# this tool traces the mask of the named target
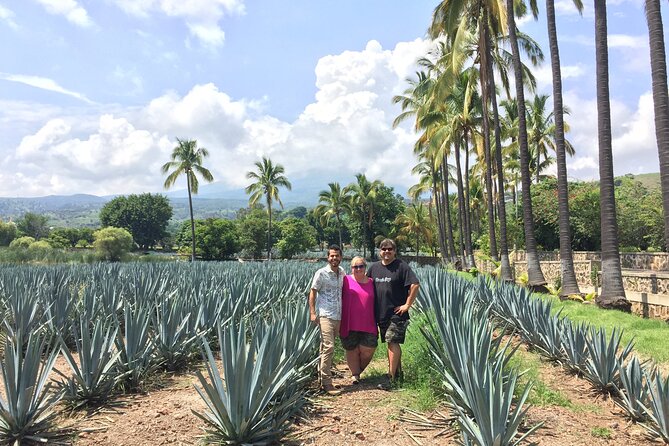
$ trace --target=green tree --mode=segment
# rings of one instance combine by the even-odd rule
[[[165,237],[167,225],[172,215],[173,211],[169,201],[164,195],[145,193],[139,195],[119,196],[105,204],[101,210],[99,217],[102,225],[127,229],[132,235],[135,242],[142,249],[149,249]]]
[[[243,256],[251,256],[254,260],[261,257],[264,245],[266,244],[268,227],[268,214],[260,208],[244,209],[238,213],[238,222],[241,248]],[[273,238],[278,238],[278,228],[273,228]]]
[[[295,255],[306,251],[316,244],[316,230],[304,220],[291,217],[282,221],[278,224],[281,235],[277,245],[280,257],[287,259],[291,258]]]
[[[345,189],[346,193],[351,196],[352,217],[358,226],[362,239],[363,257],[366,257],[367,249],[373,258],[374,252],[373,223],[376,210],[376,199],[377,193],[382,184],[379,180],[369,181],[364,174],[358,173],[356,176],[356,182],[349,184]]]
[[[413,241],[415,248],[416,261],[418,261],[421,243],[424,242],[430,245],[433,234],[433,225],[431,221],[427,207],[419,202],[415,202],[406,208],[405,212],[397,216],[395,222],[399,227],[399,232],[405,236],[409,240]]]
[[[126,230],[122,228],[106,227],[94,232],[94,247],[99,256],[104,259],[110,261],[118,261],[133,248],[133,243],[132,235]]]
[[[181,140],[177,138],[178,145],[174,148],[171,156],[171,160],[163,165],[161,169],[163,174],[170,172],[165,181],[164,186],[167,190],[172,186],[181,175],[185,175],[187,180],[187,186],[191,227],[192,248],[191,255],[191,260],[195,261],[196,257],[195,236],[195,227],[192,202],[192,194],[197,194],[199,187],[198,174],[202,175],[203,179],[209,182],[213,182],[213,176],[210,171],[203,166],[203,159],[207,157],[209,153],[207,149],[203,147],[197,148],[197,140]]]
[[[50,243],[54,246],[63,245],[62,247],[75,247],[78,241],[82,239],[82,235],[81,231],[77,228],[56,228],[50,231],[49,238]]]
[[[339,245],[343,250],[343,241],[342,232],[343,224],[342,219],[345,213],[349,213],[351,209],[349,192],[346,188],[342,188],[338,182],[328,183],[329,190],[324,190],[319,193],[319,205],[315,208],[315,212],[322,217],[323,222],[323,226],[327,226],[333,216],[335,218],[338,230],[338,239]]]
[[[211,218],[204,220],[195,220],[196,251],[199,258],[206,260],[221,260],[229,258],[235,254],[240,248],[239,231],[237,224],[233,221],[219,218]],[[191,241],[190,222],[186,221],[182,225],[181,229],[177,235],[177,242],[180,248],[190,249],[192,245]]]
[[[268,216],[267,245],[267,258],[271,260],[272,236],[272,204],[277,201],[283,210],[283,204],[280,199],[279,194],[279,187],[284,187],[291,191],[291,184],[284,174],[285,170],[283,166],[279,164],[274,165],[269,158],[263,157],[261,161],[255,163],[257,171],[251,171],[247,172],[247,178],[255,181],[246,187],[245,192],[250,195],[249,200],[249,205],[252,206],[259,202],[260,198],[264,197],[266,204]]]
[[[23,235],[32,237],[38,240],[48,236],[50,228],[49,229],[48,222],[49,218],[47,216],[30,212],[27,212],[17,223],[17,227],[21,234]]]
[[[5,223],[0,220],[0,246],[7,246],[16,238],[18,233],[16,225],[12,222]]]

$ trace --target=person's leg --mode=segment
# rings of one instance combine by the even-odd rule
[[[397,372],[401,365],[401,346],[397,343],[389,342],[388,346],[389,375],[392,381],[397,377]]]
[[[348,366],[352,376],[359,376],[362,371],[360,360],[360,347],[357,347],[351,350],[346,350],[346,358]]]
[[[326,389],[332,388],[332,374],[331,370],[334,353],[335,338],[336,334],[339,330],[339,321],[321,317],[320,319],[321,337],[321,359],[320,363],[321,369],[321,386]]]
[[[360,345],[358,348],[359,352],[359,357],[360,373],[365,370],[371,361],[373,357],[376,348],[372,348]]]

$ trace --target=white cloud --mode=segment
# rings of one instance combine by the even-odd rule
[[[62,94],[70,96],[90,104],[94,103],[83,94],[66,89],[53,80],[48,78],[38,76],[4,73],[0,72],[0,79],[3,80],[20,83],[37,88]]]
[[[611,100],[612,143],[615,174],[654,172],[659,170],[657,148],[655,141],[652,94],[646,93],[640,97],[635,110],[631,110],[623,104],[615,100]],[[596,99],[585,100],[570,92],[565,95],[565,104],[571,109],[571,114],[565,117],[571,128],[571,132],[566,135],[576,149],[576,156],[568,160],[568,169],[570,178],[575,177],[582,179],[599,179],[598,168],[597,108]]]
[[[646,36],[638,36],[619,34],[609,34],[608,39],[608,44],[609,48],[623,48],[644,49],[648,47],[648,40]]]
[[[2,5],[0,5],[0,21],[4,21],[10,28],[14,29],[18,29],[18,27],[17,23],[13,20],[14,16],[14,12],[7,8]]]
[[[35,0],[43,6],[48,13],[55,15],[62,15],[70,22],[81,27],[89,27],[93,25],[93,22],[90,18],[86,10],[81,6],[80,6],[76,0]]]
[[[41,195],[53,193],[75,193],[84,191],[101,195],[162,190],[163,178],[159,166],[168,159],[176,138],[196,138],[200,145],[208,148],[211,154],[206,162],[216,180],[236,188],[248,184],[245,174],[261,156],[270,156],[276,162],[284,165],[289,179],[323,179],[322,188],[335,177],[352,181],[354,173],[361,172],[395,186],[408,188],[414,181],[409,172],[415,161],[412,149],[415,138],[412,132],[404,128],[392,129],[391,124],[399,109],[391,103],[391,97],[405,88],[405,78],[415,71],[414,61],[425,53],[430,42],[415,40],[385,51],[378,42],[372,41],[361,51],[348,51],[321,59],[316,68],[317,93],[315,102],[308,105],[295,121],[287,122],[263,113],[263,101],[235,100],[212,84],[196,85],[185,95],[169,92],[151,101],[144,107],[104,113],[95,120],[63,116],[49,119],[37,129],[25,136],[0,166],[0,179],[0,195]]]
[[[127,14],[145,18],[149,17],[152,13],[158,12],[171,17],[183,18],[190,33],[204,45],[213,48],[219,47],[224,43],[225,35],[218,22],[226,15],[241,15],[245,13],[244,0],[111,0]]]
[[[533,69],[533,73],[537,81],[537,87],[539,91],[552,91],[552,71],[550,62],[547,62],[538,67]],[[583,76],[587,73],[587,69],[581,65],[565,65],[561,67],[561,73],[563,81],[570,79],[575,79]]]

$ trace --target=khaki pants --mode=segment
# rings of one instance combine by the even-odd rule
[[[340,324],[340,320],[336,320],[322,317],[320,317],[319,322],[321,334],[320,353],[320,376],[321,386],[326,388],[332,386],[332,373],[331,371],[334,353],[335,339],[339,332]]]

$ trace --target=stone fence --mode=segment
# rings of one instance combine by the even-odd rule
[[[634,270],[665,271],[669,271],[669,253],[663,252],[650,253],[641,252],[635,253],[621,253],[620,255],[622,268]],[[573,251],[573,257],[574,261],[582,261],[591,260],[597,262],[601,262],[601,253],[596,251]],[[538,251],[539,261],[560,261],[560,256],[558,251]],[[525,251],[511,251],[510,256],[510,261],[526,261],[526,255]]]

